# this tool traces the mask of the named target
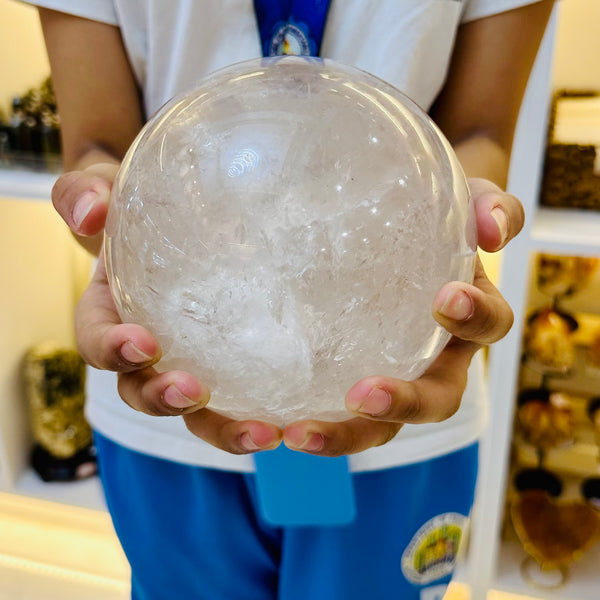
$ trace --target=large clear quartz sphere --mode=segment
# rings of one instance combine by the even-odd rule
[[[143,128],[124,160],[115,183],[106,227],[105,256],[111,289],[122,321],[143,324],[157,338],[163,353],[158,369],[187,369],[211,388],[210,408],[240,419],[261,419],[281,425],[306,418],[342,420],[350,416],[344,406],[344,394],[359,379],[372,374],[411,379],[421,376],[450,338],[431,316],[431,303],[438,289],[448,280],[472,281],[477,236],[466,179],[448,142],[423,110],[395,88],[363,71],[326,60],[292,57],[249,60],[218,71],[201,81],[197,88],[168,102]]]

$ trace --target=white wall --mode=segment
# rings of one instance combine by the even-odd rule
[[[66,346],[74,346],[72,318],[75,301],[74,262],[77,253],[73,251],[75,243],[66,226],[60,219],[49,201],[12,200],[0,198],[0,280],[3,284],[0,299],[0,415],[0,471],[3,464],[12,471],[0,473],[0,482],[10,483],[23,468],[28,460],[29,437],[28,412],[23,392],[21,364],[26,351],[33,345],[50,340]]]
[[[9,108],[12,97],[21,94],[29,88],[38,86],[50,71],[37,12],[34,7],[12,0],[0,0],[0,110],[6,114]]]
[[[560,0],[558,4],[559,10],[559,16],[553,74],[553,80],[556,88],[572,89],[595,89],[600,91],[600,0]]]

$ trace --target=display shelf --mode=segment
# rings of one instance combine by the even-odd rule
[[[567,376],[546,376],[543,383],[545,388],[552,391],[561,391],[569,395],[589,397],[600,396],[600,376],[597,369],[593,369],[588,365],[586,348],[583,346],[576,346],[575,351],[575,360],[571,373]],[[526,362],[521,366],[520,381],[520,386],[522,389],[527,388],[534,388],[542,385],[543,376],[540,372],[529,367]]]
[[[58,176],[58,173],[49,173],[38,171],[8,168],[0,168],[0,198],[12,198],[10,199],[23,198],[33,200],[48,201],[51,197],[51,190]]]
[[[544,460],[544,467],[553,473],[558,474],[565,473],[582,477],[586,477],[598,472],[598,447],[593,443],[582,440],[574,443],[568,447],[549,450]],[[535,468],[538,463],[538,456],[536,448],[527,443],[517,443],[515,450],[515,462],[524,468]]]
[[[597,600],[599,587],[598,574],[598,564],[600,564],[600,540],[597,540],[566,568],[566,577],[562,577],[559,571],[555,570],[544,572],[539,569],[523,548],[519,540],[510,520],[505,517],[503,524],[503,532],[499,550],[497,568],[492,588],[501,591],[526,595],[529,598],[537,598],[545,600]],[[565,475],[560,477],[563,488],[557,504],[584,502],[580,493],[580,478]],[[525,560],[529,560],[530,572],[535,578],[536,582],[532,582],[524,575],[523,568]],[[513,487],[509,485],[509,499],[518,494]],[[557,587],[542,587],[535,584],[538,580]],[[512,481],[518,469],[515,465],[511,471],[509,480]],[[507,500],[503,512],[506,513]]]
[[[581,255],[600,254],[600,211],[547,208],[539,208],[535,213],[531,233],[532,250],[552,250],[558,253]]]
[[[564,400],[569,402],[573,423],[573,439],[542,453],[522,438],[522,432],[517,424],[511,425],[507,442],[511,450],[510,473],[506,480],[504,496],[507,504],[516,492],[512,486],[515,474],[521,469],[542,467],[557,477],[563,486],[556,503],[585,502],[581,487],[585,480],[599,476],[600,460],[599,437],[587,412],[590,399],[600,395],[600,372],[589,363],[588,346],[594,334],[600,330],[600,269],[596,271],[581,288],[559,302],[560,308],[575,318],[579,326],[571,335],[575,348],[574,362],[569,370],[563,373],[549,371],[530,361],[525,353],[519,363],[516,394],[523,390],[541,388],[564,395]],[[556,589],[540,588],[526,579],[521,571],[521,565],[528,556],[507,521],[506,504],[502,509],[504,525],[495,566],[494,589],[546,600],[590,600],[599,598],[600,581],[597,566],[600,556],[600,539],[568,568],[569,577],[564,585]],[[553,299],[541,292],[536,271],[538,250],[559,253],[556,244],[547,239],[541,249],[532,243],[529,252],[527,286],[523,291],[523,307],[519,319],[525,323],[528,316],[542,308],[553,305]],[[577,237],[576,231],[571,233],[567,255],[600,255],[595,247],[585,246],[586,252],[574,252],[571,241]],[[516,357],[521,356],[522,348],[518,336],[514,341]],[[505,395],[505,401],[516,405],[516,399]]]
[[[600,544],[597,544],[588,550],[581,559],[572,563],[569,568],[568,576],[564,584],[556,589],[550,589],[534,587],[525,580],[521,572],[521,566],[527,555],[517,540],[503,542],[500,548],[496,578],[491,587],[496,590],[548,600],[598,600],[599,594],[598,565],[600,565]]]
[[[552,70],[556,21],[554,17],[550,25],[531,77],[516,132],[508,188],[523,202],[526,218],[523,232],[503,250],[498,287],[513,309],[515,320],[513,327],[507,336],[490,347],[488,369],[491,408],[490,425],[481,443],[481,464],[470,551],[471,600],[485,600],[491,590],[499,590],[542,600],[598,600],[600,587],[598,568],[600,553],[600,542],[587,552],[581,560],[572,565],[569,579],[561,589],[545,590],[530,586],[521,575],[521,564],[527,555],[514,535],[512,539],[504,539],[506,490],[511,486],[511,457],[516,401],[521,381],[522,364],[521,360],[523,336],[529,311],[551,304],[552,299],[538,295],[535,303],[531,302],[531,280],[536,253],[590,256],[600,256],[600,212],[538,207],[546,144],[552,89]],[[591,440],[582,439],[571,450],[571,458],[576,457],[586,474],[594,470],[598,453]],[[575,386],[572,391],[592,395],[600,395],[596,380],[591,376]],[[589,290],[584,299],[584,310],[600,310],[598,295]],[[522,459],[534,466],[537,454],[523,447]],[[563,310],[578,309],[570,299],[560,305]],[[532,381],[539,381],[532,373]]]
[[[10,493],[33,498],[95,510],[106,511],[106,506],[99,477],[93,476],[83,480],[68,482],[45,482],[31,469],[27,469],[21,473]]]
[[[555,15],[551,21],[537,57],[523,102],[515,135],[507,189],[522,201],[526,216],[523,231],[502,251],[498,287],[513,310],[515,317],[514,325],[507,335],[489,348],[488,381],[491,412],[490,423],[480,443],[480,467],[469,555],[469,573],[472,600],[485,600],[497,576],[500,547],[500,537],[509,464],[510,446],[520,363],[520,351],[526,311],[525,296],[529,274],[529,257],[532,251],[532,234],[542,174],[551,97],[550,86],[556,19]]]
[[[97,478],[70,483],[44,483],[30,467],[30,449],[33,444],[26,399],[21,378],[23,358],[31,347],[45,341],[51,341],[65,347],[73,347],[73,312],[81,284],[78,277],[89,272],[89,258],[78,247],[72,236],[49,202],[52,187],[57,175],[33,171],[0,169],[0,276],[8,292],[2,296],[0,318],[3,334],[0,338],[0,408],[0,491],[19,497],[29,497],[98,510],[106,510]]]

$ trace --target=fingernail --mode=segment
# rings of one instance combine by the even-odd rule
[[[473,315],[474,307],[471,297],[467,293],[462,290],[455,290],[450,292],[440,300],[436,299],[436,303],[434,307],[440,314],[450,319],[457,321],[466,321]]]
[[[322,450],[325,443],[323,435],[318,433],[311,433],[309,432],[305,439],[302,443],[298,448],[304,450],[312,452],[317,452]]]
[[[498,226],[499,230],[501,234],[501,244],[504,244],[507,238],[508,234],[508,218],[506,212],[500,207],[495,207],[490,214],[494,219]]]
[[[356,411],[375,416],[379,415],[385,412],[390,408],[392,399],[391,398],[391,394],[382,388],[373,387],[360,406],[359,405]]]
[[[83,221],[93,208],[98,198],[98,194],[92,191],[88,191],[81,195],[77,200],[73,209],[72,217],[76,227],[80,227]]]
[[[261,445],[257,443],[254,439],[252,435],[249,431],[246,431],[241,434],[240,438],[240,442],[244,449],[248,451],[255,451],[275,449],[280,443],[280,438],[273,436],[267,436]]]
[[[240,442],[243,448],[248,451],[255,451],[262,449],[256,444],[252,438],[251,434],[248,432],[244,432],[240,437]]]
[[[184,409],[196,405],[197,403],[189,398],[180,391],[174,384],[170,384],[163,392],[163,398],[166,404],[177,409]]]
[[[122,345],[120,349],[120,353],[123,359],[127,362],[133,365],[137,365],[146,363],[152,360],[152,357],[148,355],[139,349],[134,343],[130,341],[125,341]]]
[[[324,448],[325,442],[324,437],[322,434],[311,432],[307,432],[301,442],[295,443],[293,439],[297,435],[288,435],[285,442],[288,447],[293,450],[304,450],[310,452],[319,452]],[[299,431],[294,433],[300,433]]]

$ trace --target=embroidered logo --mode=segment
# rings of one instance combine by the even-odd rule
[[[416,533],[402,555],[401,566],[404,575],[410,582],[423,585],[441,578],[452,573],[455,567],[460,543],[468,523],[468,517],[457,513],[444,513],[433,518],[425,523]]]
[[[273,37],[271,42],[270,53],[271,56],[285,55],[306,56],[311,54],[311,43],[307,32],[301,23],[296,23],[286,22],[280,26]]]

